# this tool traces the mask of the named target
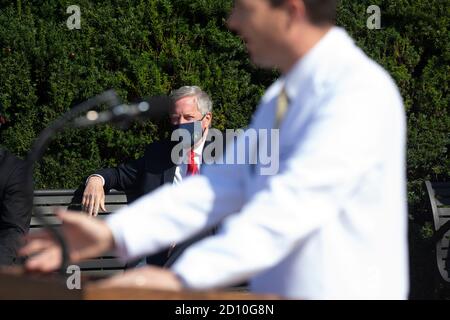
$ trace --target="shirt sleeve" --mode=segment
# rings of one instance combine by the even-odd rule
[[[87,182],[88,184],[90,178],[93,177],[99,177],[102,181],[102,185],[105,186],[105,181],[104,177],[99,174],[93,174],[89,176],[86,180],[85,185],[87,185]]]
[[[382,138],[377,134],[382,132],[378,126],[380,122],[364,108],[347,108],[349,101],[334,101],[332,107],[325,110],[342,110],[333,115],[334,111],[317,114],[302,143],[298,143],[291,155],[280,156],[280,173],[270,177],[266,187],[252,197],[239,214],[228,217],[223,223],[220,231],[216,236],[203,240],[189,249],[177,260],[172,269],[183,281],[185,285],[193,289],[205,289],[235,284],[248,279],[276,265],[289,255],[307,237],[335,219],[342,213],[343,206],[351,197],[352,193],[361,188],[378,172]]]
[[[166,185],[141,198],[129,206],[108,217],[107,222],[113,233],[118,254],[124,261],[159,251],[174,242],[180,242],[187,239],[206,228],[212,227],[227,215],[239,211],[243,204],[242,166],[238,165],[227,166],[221,165],[209,165],[205,174],[184,179],[180,185]]]

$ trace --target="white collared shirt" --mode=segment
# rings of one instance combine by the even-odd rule
[[[173,184],[180,184],[182,181],[187,175],[187,165],[189,156],[189,152],[186,152],[184,156],[187,159],[183,159],[182,163],[176,167]],[[204,145],[206,141],[204,138],[200,144],[194,148],[194,161],[198,168],[200,170],[202,163],[202,154]]]
[[[284,83],[290,104],[280,128],[280,142],[279,173],[271,176],[255,175],[253,165],[212,165],[203,170],[202,176],[194,177],[177,186],[167,186],[138,200],[132,205],[109,217],[107,223],[113,232],[118,252],[122,258],[129,259],[160,250],[224,219],[218,234],[203,240],[185,251],[172,268],[190,289],[205,289],[219,287],[250,279],[252,292],[271,293],[292,298],[325,299],[406,299],[409,286],[405,162],[405,117],[402,101],[396,86],[388,74],[361,51],[343,29],[334,26],[323,38],[290,72],[267,90],[249,128],[272,128],[275,120],[275,102]]]

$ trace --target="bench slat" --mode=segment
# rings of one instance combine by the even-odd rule
[[[57,208],[61,208],[65,209],[70,205],[78,205],[71,203],[74,195],[75,190],[36,190],[34,193],[34,203],[35,207],[39,207],[49,224],[57,228],[59,227],[61,223],[54,213]],[[83,276],[87,276],[91,277],[100,278],[108,277],[123,271],[125,264],[116,257],[114,252],[106,252],[103,256],[87,260],[79,263]],[[127,198],[124,193],[113,190],[106,196],[105,203],[108,213],[99,213],[98,219],[104,220],[110,213],[118,210],[127,205]],[[33,214],[30,225],[30,234],[44,230],[41,223]]]
[[[450,187],[448,186],[443,186],[445,187],[436,188],[436,187],[434,188],[435,192],[435,195],[438,197],[450,197]]]
[[[104,268],[111,269],[122,269],[125,267],[125,263],[122,262],[117,258],[106,259],[102,258],[98,258],[96,259],[92,259],[86,260],[77,264],[82,270],[85,269],[106,269]]]
[[[65,205],[67,206],[71,204],[73,196],[46,196],[44,197],[35,197],[34,200],[34,204],[38,206],[44,206],[61,205]],[[125,195],[118,195],[114,196],[107,196],[105,199],[105,203],[112,204],[127,204],[127,199]]]
[[[42,214],[47,215],[54,215],[56,210],[60,208],[65,209],[67,209],[67,206],[35,206],[38,207]],[[34,210],[32,214],[34,217]]]
[[[53,206],[35,206],[37,207],[41,210],[42,214],[52,216],[50,215],[54,215],[56,210],[60,208],[65,209],[67,209],[67,206],[55,205]],[[105,204],[107,211],[106,213],[102,212],[99,213],[102,214],[109,214],[113,212],[117,211],[127,205],[125,204],[109,204],[105,203]],[[32,215],[34,216],[34,211]]]
[[[60,220],[55,216],[45,216],[46,219],[51,226],[60,226],[61,224]],[[32,217],[31,220],[30,224],[30,228],[36,229],[38,227],[42,227],[42,223],[36,217]],[[102,220],[106,219],[107,215],[100,215],[96,218]]]
[[[444,224],[450,220],[450,215],[446,215],[444,216],[439,216],[438,228],[441,228]]]
[[[44,196],[63,195],[72,196],[77,191],[74,189],[52,189],[44,190],[40,189],[42,190],[34,190],[34,195],[35,197],[40,196]],[[124,193],[123,191],[119,191],[114,189],[112,189],[108,194],[107,196],[114,195],[123,195]]]
[[[34,204],[37,205],[49,205],[60,204],[69,205],[71,202],[73,197],[71,196],[45,196],[41,197],[34,197]]]
[[[450,207],[450,198],[435,198],[437,206],[438,207],[446,208]]]
[[[124,272],[124,270],[82,270],[81,273],[84,276],[92,277],[97,278],[105,278],[113,276]]]
[[[105,206],[107,210],[109,213],[117,211],[122,208],[126,206],[126,204],[109,204],[105,203]]]

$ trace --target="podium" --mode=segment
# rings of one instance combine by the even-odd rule
[[[81,290],[69,290],[66,284],[66,280],[53,276],[34,276],[25,274],[21,269],[13,269],[6,271],[0,271],[0,300],[278,300],[278,297],[270,295],[257,295],[244,292],[222,291],[207,291],[201,292],[185,291],[177,292],[152,290],[137,288],[122,288],[106,289],[95,287],[95,281],[83,280]]]

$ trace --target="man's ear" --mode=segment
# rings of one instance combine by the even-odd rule
[[[306,8],[303,0],[286,0],[284,5],[287,9],[289,13],[291,20],[291,22],[297,20],[305,20],[307,17]]]
[[[213,117],[211,112],[208,112],[205,116],[205,120],[207,120],[207,127],[211,127],[212,121],[212,117]]]

